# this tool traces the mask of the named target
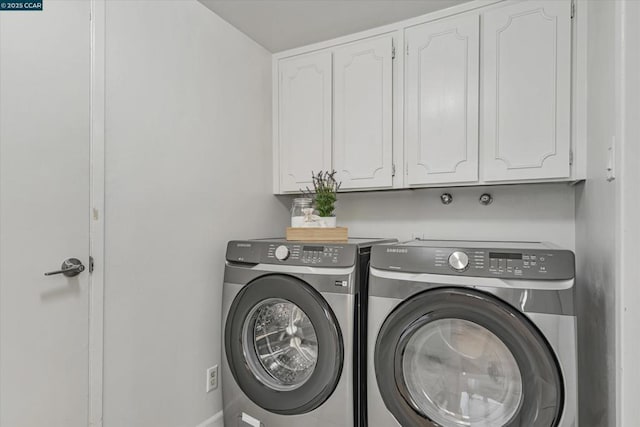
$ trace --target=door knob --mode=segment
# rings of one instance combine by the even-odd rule
[[[72,277],[76,276],[85,270],[84,266],[80,260],[75,258],[67,258],[62,264],[60,270],[53,271],[44,273],[45,276],[49,276],[59,274],[63,274],[68,277]]]

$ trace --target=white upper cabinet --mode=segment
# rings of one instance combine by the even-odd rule
[[[452,19],[424,24],[407,29],[405,33],[406,53],[406,126],[405,131],[408,185],[447,183],[474,182],[478,180],[479,33],[479,15],[472,14]]]
[[[546,1],[533,0],[490,9],[482,15],[482,95],[482,133],[483,181],[496,181],[568,178],[571,173],[570,160],[571,142],[570,138],[571,98],[571,1],[550,0]]]
[[[276,193],[296,192],[309,185],[312,171],[336,169],[343,191],[577,180],[584,177],[586,149],[586,14],[572,15],[572,0],[505,0],[497,2],[472,2],[447,10],[274,55],[274,189]]]
[[[296,192],[311,185],[311,171],[331,170],[331,120],[332,88],[332,61],[330,52],[322,52],[279,61],[278,104],[278,118],[276,136],[279,183],[279,192]]]
[[[333,164],[344,189],[369,188],[392,187],[392,145],[393,141],[392,126],[392,87],[393,83],[392,62],[393,38],[390,36],[357,42],[334,50],[334,131]]]

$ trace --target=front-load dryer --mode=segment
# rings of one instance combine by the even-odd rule
[[[574,253],[538,243],[448,241],[418,241],[373,247],[369,284],[368,407],[368,426],[373,427],[463,427],[577,427],[577,398],[576,319],[574,311]]]
[[[365,357],[359,339],[366,312],[359,309],[363,301],[360,297],[367,277],[368,262],[372,245],[390,240],[352,239],[345,243],[314,243],[290,242],[277,240],[230,241],[227,248],[223,293],[223,340],[222,385],[225,426],[230,427],[341,427],[362,425],[361,382],[360,360]]]

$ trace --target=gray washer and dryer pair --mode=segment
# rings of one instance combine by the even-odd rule
[[[456,241],[416,241],[373,247],[369,282],[368,357],[368,426],[373,427],[443,427],[573,427],[577,426],[577,392],[576,319],[574,308],[575,260],[572,252],[541,243]]]
[[[364,299],[371,245],[396,241],[377,239],[351,239],[345,243],[316,243],[288,242],[281,239],[233,241],[228,242],[223,290],[223,340],[224,354],[221,371],[225,427],[342,427],[362,425],[365,409],[360,404],[364,390],[364,373],[358,368],[366,353],[359,340],[364,332],[366,311],[361,309]]]

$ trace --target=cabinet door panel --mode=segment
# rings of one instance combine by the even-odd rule
[[[567,0],[536,1],[518,3],[488,11],[483,16],[483,94],[484,98],[483,119],[483,178],[487,181],[563,178],[570,176],[570,148],[571,28],[571,3]]]
[[[406,31],[407,53],[406,90],[407,112],[406,129],[408,180],[410,185],[439,183],[472,182],[478,180],[478,105],[479,75],[479,17],[475,14],[441,22],[429,23],[410,28]]]
[[[334,96],[334,164],[345,189],[391,187],[392,181],[392,36],[359,42],[339,49],[334,52],[334,77],[335,81]]]
[[[311,185],[311,172],[331,169],[331,57],[331,52],[322,52],[283,60],[279,64],[280,75],[279,88],[279,132],[280,192],[296,191]]]

